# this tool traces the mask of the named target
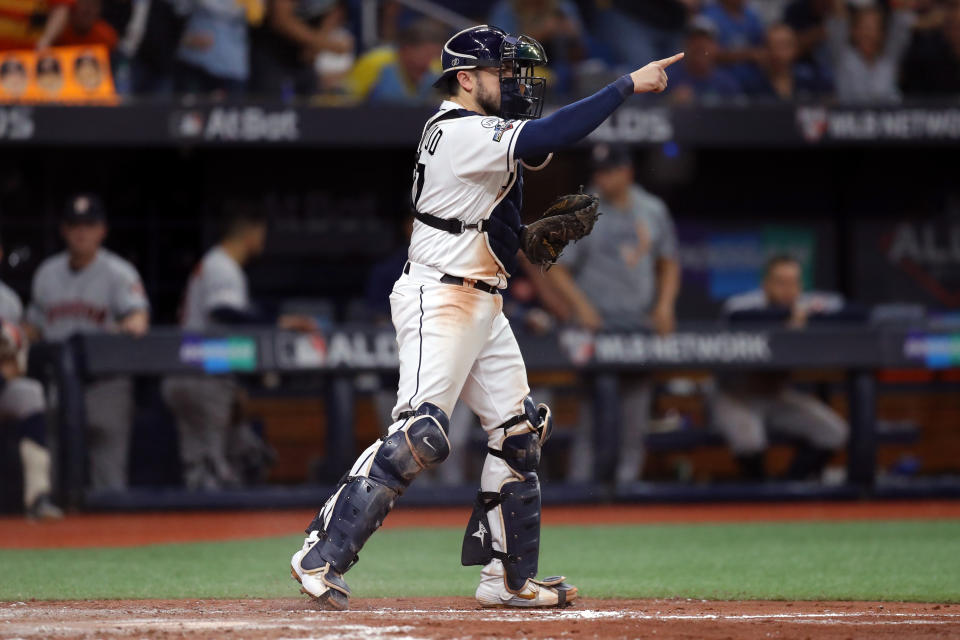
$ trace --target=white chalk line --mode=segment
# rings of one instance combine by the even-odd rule
[[[291,633],[291,640],[341,640],[345,637],[371,639],[388,638],[392,640],[424,640],[415,636],[407,635],[415,627],[398,625],[376,626],[357,624],[325,624],[322,635],[315,635],[318,630],[315,626],[302,624],[302,622],[280,621],[274,622],[226,620],[222,619],[206,620],[173,620],[134,619],[115,621],[77,621],[61,623],[6,625],[0,626],[0,632],[5,638],[9,632],[20,637],[44,637],[69,634],[81,634],[93,632],[106,635],[121,635],[157,631],[178,633],[212,631],[226,632],[263,631],[282,631]]]
[[[205,612],[202,619],[193,618],[197,612],[151,609],[147,614],[155,613],[161,619],[145,617],[142,610],[136,618],[123,619],[134,611],[94,609],[79,611],[67,607],[53,611],[76,618],[70,621],[50,622],[48,617],[51,612],[49,608],[20,607],[3,613],[15,613],[18,619],[31,618],[31,614],[48,619],[31,624],[16,624],[9,616],[1,615],[0,632],[25,632],[64,633],[94,627],[105,632],[125,632],[136,629],[200,631],[229,627],[238,630],[281,630],[317,632],[313,623],[323,623],[326,633],[339,630],[361,632],[366,637],[382,637],[414,630],[416,626],[396,626],[373,627],[348,623],[352,617],[390,616],[392,621],[416,625],[427,615],[436,619],[472,622],[493,622],[522,623],[534,618],[555,620],[690,621],[715,621],[738,622],[773,621],[813,624],[889,625],[898,624],[960,624],[960,613],[902,612],[873,611],[841,612],[830,611],[814,612],[743,614],[679,613],[603,610],[523,610],[517,611],[380,609],[327,613],[310,610],[282,611],[283,619],[274,621],[230,619],[230,613],[222,610]],[[338,634],[325,633],[324,637],[337,638]]]

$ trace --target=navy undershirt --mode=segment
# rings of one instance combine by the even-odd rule
[[[634,83],[629,75],[625,75],[603,89],[588,97],[564,107],[550,115],[541,119],[528,121],[517,134],[515,157],[526,159],[542,157],[547,154],[572,145],[584,138],[595,129],[623,103],[625,99],[634,93]]]

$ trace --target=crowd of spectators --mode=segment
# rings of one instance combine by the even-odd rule
[[[432,3],[474,21],[533,36],[543,43],[551,61],[547,73],[554,101],[585,95],[625,71],[684,49],[688,57],[671,70],[671,89],[661,98],[676,104],[738,100],[793,101],[836,99],[845,102],[894,102],[904,98],[960,96],[960,0],[576,0],[436,0]],[[217,97],[252,96],[288,100],[294,97],[320,97],[326,101],[417,103],[435,100],[431,82],[438,70],[441,45],[457,28],[436,18],[449,18],[449,12],[426,17],[396,0],[376,1],[376,21],[370,21],[365,0],[0,0],[0,50],[100,44],[110,49],[119,92],[141,96],[188,94]]]

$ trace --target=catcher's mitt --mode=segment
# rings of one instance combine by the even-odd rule
[[[581,186],[579,193],[560,196],[544,213],[541,218],[526,227],[521,236],[521,247],[531,263],[547,268],[553,265],[569,242],[579,240],[590,233],[600,213],[598,209],[599,200],[597,196],[590,194],[584,194]]]

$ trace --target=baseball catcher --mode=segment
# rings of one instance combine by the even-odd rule
[[[483,607],[563,607],[577,600],[578,590],[561,576],[538,579],[541,501],[537,471],[542,446],[552,430],[551,409],[530,399],[524,362],[503,308],[501,292],[516,269],[519,250],[545,269],[555,262],[565,246],[589,233],[597,217],[597,199],[581,193],[563,197],[539,220],[526,227],[521,221],[523,172],[545,168],[554,151],[575,144],[601,124],[627,97],[635,93],[663,91],[667,83],[665,69],[683,54],[648,64],[589,97],[541,119],[546,81],[536,70],[548,60],[538,41],[485,25],[465,29],[448,40],[442,51],[443,74],[436,84],[448,96],[423,127],[412,178],[411,199],[416,218],[406,264],[389,298],[399,348],[400,383],[389,434],[364,451],[306,529],[307,539],[291,559],[291,571],[303,591],[325,607],[345,610],[351,592],[343,576],[358,560],[361,549],[419,473],[442,463],[450,453],[449,417],[459,397],[478,416],[488,437],[488,453],[481,472],[480,490],[464,538],[461,562],[482,567],[476,598]]]

